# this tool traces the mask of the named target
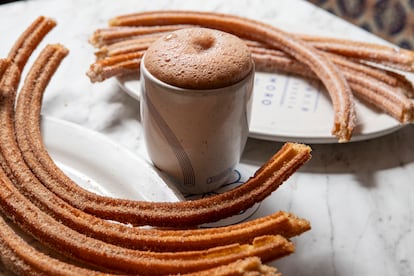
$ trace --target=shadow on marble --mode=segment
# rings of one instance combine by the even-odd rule
[[[329,174],[352,173],[366,173],[403,166],[414,162],[414,125],[409,125],[396,132],[371,140],[341,144],[312,144],[312,158],[305,166],[301,168],[301,171],[311,173],[324,173]],[[255,139],[249,139],[242,157],[242,162],[258,166],[265,162],[268,158],[282,146],[282,143],[277,142],[263,141]]]
[[[307,251],[306,257],[304,253],[298,261],[298,256],[290,258],[288,256],[277,261],[274,264],[280,272],[284,275],[312,276],[316,275],[321,276],[329,276],[333,275],[338,276],[342,276],[349,275],[348,271],[344,270],[342,271],[335,266],[348,267],[345,263],[339,265],[337,259],[335,264],[331,261],[332,257],[332,254],[327,252],[325,255],[321,253],[315,253],[310,254]]]
[[[118,117],[123,119],[124,120],[136,120],[141,121],[140,114],[140,102],[136,100],[126,93],[118,86],[116,86],[110,96],[107,100],[108,104],[120,104],[123,108],[121,112],[121,114],[117,114]]]

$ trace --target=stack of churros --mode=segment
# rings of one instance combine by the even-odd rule
[[[6,58],[0,60],[0,259],[6,268],[18,274],[89,275],[108,274],[179,275],[279,275],[277,269],[263,264],[292,253],[295,247],[289,239],[310,229],[310,223],[292,214],[282,211],[260,218],[234,225],[217,228],[196,228],[200,224],[216,221],[243,211],[271,194],[291,175],[310,159],[311,148],[303,144],[287,143],[244,184],[230,191],[204,199],[172,203],[160,202],[156,203],[104,197],[87,191],[76,184],[59,169],[50,157],[42,141],[40,129],[40,113],[43,94],[53,75],[69,51],[60,44],[47,45],[40,53],[29,70],[19,91],[17,90],[23,70],[30,56],[44,37],[56,24],[51,18],[39,17],[21,36]],[[10,222],[43,245],[66,258],[56,258],[40,251],[26,242],[10,226]],[[172,31],[175,27],[157,27],[157,32]]]
[[[91,65],[87,74],[92,82],[101,81],[111,77],[134,73],[138,76],[139,65],[144,52],[152,42],[176,27],[183,28],[190,26],[199,26],[217,29],[234,34],[245,40],[251,50],[257,71],[274,72],[287,72],[321,80],[330,95],[334,110],[334,125],[331,133],[337,137],[339,142],[348,142],[356,125],[356,118],[353,95],[357,97],[367,104],[372,105],[392,116],[402,124],[414,122],[413,86],[400,71],[414,72],[414,52],[393,47],[355,41],[304,35],[291,34],[264,23],[232,15],[209,12],[169,11],[154,11],[118,16],[109,21],[110,27],[96,30],[89,42],[99,49],[96,53],[97,60]]]

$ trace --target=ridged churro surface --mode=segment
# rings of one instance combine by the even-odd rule
[[[305,145],[288,143],[240,189],[207,199],[175,203],[154,203],[101,197],[85,191],[63,174],[50,157],[43,145],[39,125],[42,97],[49,82],[68,52],[61,44],[49,44],[42,50],[25,77],[21,90],[17,93],[21,73],[28,59],[50,28],[47,18],[40,17],[20,37],[10,54],[11,59],[0,59],[0,166],[0,256],[3,263],[8,269],[18,274],[75,275],[97,275],[111,273],[148,275],[194,274],[198,275],[217,274],[242,275],[250,274],[279,275],[276,269],[262,264],[294,252],[294,244],[287,239],[310,229],[310,222],[285,212],[278,212],[268,216],[247,222],[222,228],[166,230],[135,227],[121,223],[130,220],[142,224],[178,226],[192,225],[217,219],[246,208],[270,194],[288,177],[310,158],[310,148]],[[3,219],[3,217],[45,246],[66,257],[57,259],[45,254],[23,241]],[[86,212],[73,200],[81,195],[81,206],[91,206],[100,217]],[[118,222],[109,221],[104,218],[110,218]]]
[[[129,33],[133,33],[134,28],[146,28],[147,32],[144,36],[133,36],[126,33],[120,35],[116,41],[106,39],[101,30],[94,33],[91,40],[94,46],[100,49],[96,53],[97,61],[92,64],[87,74],[93,82],[138,71],[142,58],[127,58],[131,53],[138,52],[142,54],[156,39],[165,34],[157,31],[160,25],[167,28],[180,25],[183,29],[199,26],[222,30],[236,35],[243,39],[251,51],[255,64],[256,71],[293,73],[301,76],[320,79],[325,85],[331,97],[334,110],[334,125],[331,133],[337,136],[339,142],[346,142],[350,140],[358,118],[355,113],[353,95],[368,105],[382,110],[403,124],[414,122],[413,85],[404,75],[394,69],[410,72],[414,71],[414,55],[412,51],[373,43],[284,32],[272,26],[245,18],[211,12],[169,11],[154,11],[122,15],[111,19],[105,32],[127,29]],[[112,65],[105,65],[108,61]]]

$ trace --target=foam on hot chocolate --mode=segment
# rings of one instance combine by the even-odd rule
[[[235,36],[230,34],[215,30],[203,28],[189,28],[176,31],[168,34],[159,39],[150,46],[146,52],[145,57],[145,66],[150,73],[160,80],[171,85],[183,88],[196,89],[212,89],[229,86],[236,83],[246,77],[253,67],[253,63],[249,49],[242,40]]]

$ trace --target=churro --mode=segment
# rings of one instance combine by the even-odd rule
[[[366,63],[361,63],[359,60],[351,58],[347,58],[343,56],[326,52],[325,56],[331,60],[334,64],[343,68],[352,70],[361,74],[365,75],[378,80],[391,86],[395,86],[395,89],[399,90],[403,93],[408,97],[414,97],[414,91],[413,84],[402,75],[392,71],[383,68],[375,67]],[[263,56],[267,56],[271,58],[275,56],[280,56],[292,59],[292,62],[298,63],[290,57],[281,51],[276,49],[270,49],[263,45],[252,45],[250,41],[250,46],[249,47],[253,54],[260,55],[263,59]],[[108,55],[114,55],[117,44],[115,44],[110,46],[112,50],[107,52]],[[259,67],[259,71],[263,68]],[[276,68],[277,65],[273,66]]]
[[[330,54],[324,54],[335,63],[344,75],[350,86],[354,94],[359,98],[375,106],[395,118],[402,123],[407,123],[413,121],[413,106],[412,101],[407,97],[412,97],[413,90],[411,84],[404,77],[394,73],[365,65]],[[88,75],[92,81],[101,81],[106,78],[116,75],[121,75],[133,72],[138,72],[141,59],[130,59],[127,57],[133,55],[133,43],[131,43],[127,49],[123,49],[121,54],[117,50],[116,44],[112,45],[111,50],[108,55],[115,54],[102,59],[91,65]],[[315,78],[315,75],[309,68],[295,60],[279,50],[250,47],[257,71],[272,72],[278,71],[298,74],[307,77]],[[126,62],[129,66],[124,69]],[[143,55],[141,50],[138,55]]]
[[[256,235],[271,234],[282,234],[286,237],[291,237],[299,234],[309,229],[309,223],[292,215],[281,212],[249,222],[222,228],[219,232],[215,229],[203,229],[188,231],[172,231],[144,230],[137,228],[126,227],[120,224],[114,224],[77,212],[51,195],[45,200],[39,199],[41,195],[47,194],[47,190],[42,189],[34,179],[29,189],[39,188],[41,192],[31,192],[31,197],[35,197],[35,201],[48,205],[51,213],[60,220],[81,232],[106,241],[128,247],[157,250],[182,250],[206,248],[213,245],[221,245],[233,242],[251,241]],[[86,191],[74,183],[59,170],[50,158],[41,141],[39,126],[40,100],[38,96],[42,94],[40,89],[28,90],[23,87],[19,94],[19,99],[16,112],[16,126],[17,140],[26,162],[41,181],[52,191],[66,199],[70,195],[75,198],[87,196],[79,201],[86,202],[99,202],[102,207],[107,205],[107,212],[112,212],[111,220],[119,220],[120,209],[125,210],[130,205],[130,213],[140,208],[131,208],[133,204],[138,207],[140,202],[131,202],[100,197]],[[169,212],[171,216],[172,211],[177,212],[173,205]],[[27,104],[31,101],[33,108],[27,108]],[[164,204],[152,203],[156,206],[160,206]],[[176,223],[180,221],[180,217],[176,217]],[[119,205],[123,208],[115,208]],[[66,208],[67,212],[61,211]],[[75,216],[70,214],[75,212]]]
[[[236,225],[221,228],[181,230],[142,229],[108,221],[89,215],[65,202],[44,186],[55,184],[57,179],[55,171],[42,169],[45,163],[52,162],[42,144],[39,126],[40,111],[43,92],[51,78],[68,51],[60,44],[46,46],[29,71],[19,95],[17,106],[14,111],[17,86],[27,58],[18,58],[20,67],[10,60],[0,60],[0,89],[2,96],[0,100],[0,164],[0,212],[43,244],[66,256],[106,272],[137,273],[144,275],[190,273],[207,270],[199,273],[230,273],[237,274],[253,272],[277,276],[276,270],[260,264],[292,253],[295,247],[287,239],[310,229],[309,222],[284,212],[279,212],[272,215]],[[202,222],[212,221],[220,217],[216,212],[230,213],[244,209],[270,194],[288,177],[310,158],[310,148],[304,145],[288,143],[245,184],[233,191],[209,199],[178,203],[153,203],[116,200],[102,197],[110,203],[104,211],[116,216],[124,206],[115,207],[120,202],[136,204],[136,212],[144,211],[144,216],[156,216],[144,222],[167,219],[172,221],[170,226],[178,226],[177,221],[182,220],[186,223],[197,224],[193,217],[199,215],[199,211],[192,213],[194,207],[201,207]],[[5,265],[16,273],[44,273],[66,275],[99,273],[86,268],[82,268],[48,257],[26,244],[0,219],[0,249]],[[16,52],[31,54],[41,39],[35,39],[26,32],[20,40],[21,46],[14,48]],[[230,198],[244,192],[254,199],[234,199]],[[226,200],[218,209],[214,209],[221,199]],[[38,154],[38,146],[46,152]],[[23,154],[28,162],[33,168],[26,165]],[[32,133],[37,133],[33,139],[29,139]],[[162,252],[147,251],[155,248]],[[231,204],[228,211],[225,203]],[[170,207],[176,208],[171,213]]]
[[[292,34],[298,38],[307,42],[314,47],[320,50],[341,55],[346,57],[369,61],[387,66],[400,70],[414,72],[414,55],[412,51],[400,48],[395,46],[381,45],[374,43],[365,42],[329,37],[323,37],[314,35]],[[111,24],[118,27],[99,29],[94,32],[90,39],[90,43],[96,47],[101,47],[110,45],[122,41],[133,39],[139,37],[141,28],[147,28],[145,35],[149,37],[154,37],[162,32],[165,33],[169,27],[173,31],[173,26],[177,26],[177,29],[182,28],[194,27],[196,25],[175,25],[161,26],[167,29],[158,32],[159,26],[154,23],[154,26],[149,25],[144,27],[140,26],[133,26],[138,24],[132,20],[133,15],[129,16],[121,16],[113,20]],[[247,41],[247,44],[257,47],[275,48],[274,44],[272,46],[256,41]],[[240,38],[246,38],[241,33]]]
[[[51,206],[49,212],[53,212],[54,216],[82,232],[100,239],[130,247],[157,250],[184,250],[205,248],[212,245],[218,245],[232,242],[251,241],[253,237],[264,234],[277,233],[289,237],[299,234],[309,229],[309,223],[291,215],[280,212],[254,221],[226,227],[218,231],[214,229],[204,229],[188,231],[173,231],[141,230],[137,228],[126,227],[119,224],[111,224],[105,221],[101,221],[93,217],[77,212],[75,217],[69,215],[74,211],[58,213],[59,208],[71,209],[55,198],[52,201],[50,197],[43,203]],[[20,92],[16,113],[16,130],[19,146],[22,151],[26,161],[37,176],[51,191],[63,196],[71,194],[81,196],[85,193],[88,197],[82,201],[92,202],[90,197],[94,197],[96,202],[96,195],[84,191],[65,176],[53,163],[43,145],[40,141],[39,118],[40,107],[39,90],[27,90],[23,88]],[[111,200],[112,206],[119,205],[125,207],[127,200],[116,203],[115,199],[102,198],[102,206]],[[113,219],[119,219],[117,209],[113,209]],[[32,101],[33,108],[25,108],[25,103]],[[57,173],[58,171],[64,182],[58,183]],[[37,182],[33,181],[31,188],[37,186]],[[44,194],[48,191],[41,190],[40,194]],[[37,195],[36,201],[41,201]],[[47,171],[54,173],[50,176]],[[131,212],[138,209],[131,208]],[[153,203],[155,205],[162,205]]]
[[[96,30],[89,40],[90,43],[98,47],[105,45],[112,44],[121,41],[126,39],[124,38],[132,39],[138,36],[148,35],[156,33],[164,33],[184,28],[188,27],[190,25],[183,25],[177,24],[179,25],[161,26],[154,26],[132,27],[108,28],[100,29]]]
[[[31,246],[26,242],[17,234],[14,231],[6,222],[0,214],[0,258],[5,266],[11,271],[19,275],[26,275],[30,274],[43,275],[74,275],[72,276],[81,275],[103,275],[101,273],[61,261],[43,253]],[[257,269],[261,269],[259,264]]]
[[[24,230],[46,245],[69,257],[107,269],[128,273],[143,273],[151,275],[160,274],[182,273],[195,271],[226,264],[246,257],[257,256],[266,261],[286,255],[293,251],[293,245],[281,236],[262,236],[255,239],[252,244],[240,245],[236,244],[199,251],[188,251],[180,253],[159,253],[133,250],[108,244],[88,237],[73,230],[63,225],[38,209],[29,200],[19,193],[1,169],[0,178],[3,183],[0,193],[0,210]]]
[[[136,74],[139,69],[139,65],[142,55],[150,44],[160,37],[155,34],[149,37],[121,41],[111,45],[102,47],[95,53],[97,57],[97,61],[91,65],[90,69],[87,74],[93,82],[98,81],[102,81],[108,78],[128,74],[133,72]],[[325,53],[326,57],[330,59],[335,64],[344,68],[348,68],[357,72],[379,80],[380,81],[394,87],[394,89],[399,90],[408,97],[414,97],[414,89],[412,83],[406,79],[403,75],[382,68],[374,67],[368,64],[363,64],[355,59],[347,59],[341,56],[335,54]],[[252,55],[258,65],[255,67],[259,71],[263,71],[274,72],[284,68],[278,68],[281,64],[271,61],[277,57],[291,58],[283,52],[279,50],[268,48],[262,44],[254,43],[251,41],[246,41],[248,46],[252,53]],[[294,67],[293,63],[300,64],[292,59],[291,67]],[[133,54],[137,54],[139,58],[135,59]]]
[[[242,38],[258,41],[281,49],[303,63],[308,65],[311,69],[320,79],[327,89],[332,101],[335,112],[334,117],[334,124],[332,132],[337,137],[340,142],[348,141],[352,135],[352,131],[355,126],[355,114],[351,91],[346,81],[334,65],[319,53],[319,51],[299,39],[273,26],[249,19],[227,14],[226,15],[210,12],[174,11],[155,11],[132,14],[116,17],[110,20],[110,26],[144,26],[163,25],[184,24],[197,25],[232,33]]]
[[[8,57],[12,63],[16,65],[21,72],[28,59],[31,56],[32,52],[36,47],[42,40],[47,33],[56,26],[56,22],[53,19],[42,16],[36,18],[32,24],[26,29],[15,43],[11,49],[9,53]]]
[[[404,123],[408,123],[413,121],[414,117],[414,111],[413,102],[403,93],[397,89],[386,84],[378,80],[360,73],[354,70],[347,68],[340,67],[348,81],[350,82],[351,86],[358,85],[364,87],[370,91],[370,94],[365,93],[365,99],[378,107],[383,107],[384,112],[388,110],[387,106],[388,107],[395,106],[399,107],[401,111],[397,113],[389,112],[388,113],[400,122],[404,124]],[[376,104],[375,98],[381,98],[385,105]],[[358,90],[356,93],[360,92]]]
[[[119,55],[104,59],[98,61],[90,66],[90,69],[87,73],[88,77],[94,82],[100,82],[113,76],[125,74],[135,72],[139,70],[139,65],[141,61],[144,51],[139,51],[137,52],[130,53],[123,55]]]
[[[355,117],[352,96],[347,94],[351,92],[347,87],[341,86],[343,82],[347,83],[355,96],[392,116],[402,123],[413,122],[413,101],[409,99],[414,97],[413,84],[400,73],[388,69],[393,68],[404,71],[413,71],[414,55],[412,51],[386,45],[310,35],[289,34],[278,29],[259,22],[235,16],[208,12],[172,11],[153,11],[124,15],[113,18],[109,21],[110,29],[116,30],[148,27],[181,25],[184,29],[190,26],[199,26],[217,29],[237,35],[244,40],[252,52],[256,65],[256,70],[270,72],[281,71],[297,73],[306,77],[318,77],[324,83],[333,102],[334,110],[334,127],[332,132],[337,136],[339,141],[348,141],[355,125]],[[122,68],[127,60],[125,56],[138,51],[142,52],[153,41],[162,34],[155,31],[142,36],[120,36],[118,42],[102,44],[96,54],[97,58],[96,67],[92,66],[88,72],[92,81],[101,81],[108,77],[138,72],[140,59],[136,59],[124,69]],[[331,80],[324,70],[331,72],[339,70],[339,76],[335,74]],[[316,59],[323,59],[322,64],[326,65],[331,62],[334,66],[323,67],[312,56]],[[104,66],[105,60],[112,62],[111,66]],[[97,40],[100,35],[97,31],[94,36]],[[124,61],[116,62],[117,58]],[[304,72],[299,70],[307,68]]]
[[[132,39],[122,40],[116,43],[109,45],[105,45],[99,48],[95,53],[98,61],[105,58],[125,54],[132,53],[141,51],[145,51],[153,42],[162,36],[162,34],[154,34],[149,36],[149,35]]]
[[[230,226],[219,232],[212,230],[176,231],[174,232],[141,230],[116,224],[112,224],[81,213],[60,201],[52,195],[44,196],[49,193],[39,182],[28,174],[21,179],[30,179],[31,185],[21,185],[28,197],[42,204],[47,211],[63,222],[88,235],[125,246],[156,250],[179,250],[201,248],[214,244],[222,244],[226,241],[247,241],[260,234],[274,233],[278,231],[286,236],[290,236],[294,233],[298,234],[309,229],[309,225],[306,221],[302,221],[289,216],[289,221],[285,221],[279,213],[263,219],[259,219],[251,223],[246,223],[239,226]],[[77,198],[87,192],[82,189],[65,176],[54,164],[41,143],[40,130],[38,129],[41,98],[43,90],[48,79],[42,80],[40,75],[37,81],[32,80],[29,75],[28,84],[37,83],[34,87],[24,85],[19,94],[19,99],[16,112],[16,128],[17,140],[25,158],[31,169],[37,176],[49,189],[62,195],[72,194]],[[119,220],[119,210],[124,209],[129,205],[135,203],[136,208],[130,208],[130,212],[138,211],[140,202],[134,202],[104,198],[96,199],[96,195],[89,193],[88,195],[101,203],[102,209],[105,205],[108,210],[113,212],[113,220]],[[15,172],[20,174],[26,169],[15,165],[19,159],[6,158]],[[7,156],[18,156],[16,147],[12,153],[13,146],[8,146]],[[49,74],[53,71],[41,63],[34,71],[45,68],[45,74]],[[65,182],[59,183],[53,179],[59,171]],[[34,102],[32,109],[25,108],[25,103]],[[42,164],[37,161],[38,156],[47,161]],[[44,166],[49,169],[50,175],[45,174]],[[42,153],[33,156],[31,150]],[[9,132],[5,137],[13,136],[9,127]],[[156,207],[164,204],[151,203]],[[80,201],[91,203],[90,199]],[[108,200],[113,208],[109,210]],[[165,216],[171,215],[171,209]],[[180,240],[176,240],[177,236]]]
[[[2,143],[8,145],[1,148],[4,158],[12,172],[14,177],[18,178],[17,185],[23,190],[26,195],[34,201],[42,204],[43,208],[60,220],[78,229],[91,235],[95,234],[112,241],[113,240],[121,242],[125,245],[133,246],[138,244],[141,246],[152,247],[148,244],[158,244],[158,248],[169,248],[162,239],[146,239],[140,236],[146,231],[140,231],[134,233],[129,227],[116,226],[112,225],[105,221],[101,221],[91,216],[84,215],[76,210],[65,204],[52,194],[47,191],[30,172],[30,170],[21,164],[23,163],[18,148],[14,143],[13,129],[10,122],[0,131],[4,138]],[[52,58],[62,58],[66,51],[60,46],[49,46],[50,51],[46,51],[42,57],[44,61],[34,65],[20,94],[23,95],[29,95],[37,93],[41,95],[44,88],[57,65],[57,61]],[[200,236],[199,240],[194,243],[194,246],[200,246],[200,239],[209,244],[214,243],[214,238],[210,235],[198,235],[194,232],[188,233],[184,232],[175,234],[175,236],[187,236],[191,233],[196,236]],[[12,115],[8,114],[12,108],[13,102],[9,100],[8,104],[4,104],[4,110],[9,110],[9,112],[4,111],[0,113],[3,122],[11,121]],[[167,244],[173,244],[175,250],[179,250],[177,243],[167,238]],[[115,215],[111,219],[117,219],[117,215],[122,206],[118,206],[116,209],[112,210]],[[44,183],[50,188],[54,187],[53,182],[49,183],[51,179],[45,179]],[[16,116],[17,121],[29,122],[23,116]],[[105,198],[107,201],[111,200],[113,207],[118,204],[116,200]],[[23,124],[18,124],[17,133],[25,127]],[[138,207],[130,210],[132,212],[138,210],[140,202],[135,202]],[[28,152],[27,148],[21,143],[23,152]],[[219,237],[218,243],[224,240],[223,237]],[[159,204],[154,203],[155,207],[163,205],[163,203]],[[16,113],[20,114],[25,114],[24,110]],[[111,230],[114,226],[119,232]],[[167,216],[172,212],[169,210],[168,214],[163,215]],[[28,181],[32,185],[25,185]],[[61,55],[54,54],[54,51]],[[37,167],[33,167],[34,172]],[[103,231],[107,235],[102,235]],[[156,234],[152,232],[152,237]],[[33,82],[37,85],[32,86]],[[40,139],[39,135],[35,137]]]
[[[0,96],[3,97],[7,94],[10,93],[15,93],[17,87],[20,80],[20,70],[17,65],[13,64],[15,63],[10,63],[4,70],[2,78],[0,80]],[[8,59],[6,61],[2,63],[8,63]]]
[[[144,251],[133,250],[105,243],[88,237],[62,224],[43,212],[19,192],[2,170],[0,176],[3,183],[3,188],[0,192],[0,208],[6,215],[23,229],[50,247],[65,255],[95,265],[122,272],[154,274],[155,273],[179,273],[190,272],[226,264],[250,256],[259,256],[262,260],[267,261],[291,253],[294,246],[282,236],[260,236],[255,238],[251,245],[232,244],[220,247],[215,247],[199,251],[187,251],[180,253],[155,253]],[[52,45],[47,47],[41,54],[29,73],[28,83],[32,83],[32,76],[40,74],[37,67],[44,68],[48,77],[66,52],[61,46]],[[1,148],[3,157],[6,164],[2,163],[2,167],[8,166],[16,184],[26,184],[31,185],[35,179],[30,175],[30,171],[19,165],[15,166],[9,161],[17,161],[18,153],[12,151],[15,146],[5,148],[5,143],[1,142]],[[9,141],[13,134],[3,130],[9,128],[8,124],[10,115],[8,107],[11,101],[1,103],[5,107],[1,114],[2,120],[5,124],[1,133],[2,141],[6,140],[6,145],[10,146]]]
[[[64,174],[53,162],[41,141],[41,136],[39,126],[39,119],[43,85],[38,81],[40,88],[24,86],[20,94],[16,112],[16,126],[17,140],[29,167],[48,189],[75,207],[99,217],[137,225],[170,226],[192,226],[213,221],[236,214],[262,200],[272,192],[291,174],[310,158],[310,148],[304,145],[288,143],[276,154],[273,160],[263,166],[259,173],[234,190],[218,195],[198,200],[172,203],[155,203],[108,198],[91,193],[80,187]],[[86,231],[85,227],[91,224],[86,222],[82,231]],[[62,205],[57,201],[56,206]],[[50,198],[47,205],[51,205]],[[61,220],[66,216],[62,215]],[[273,170],[278,171],[273,174]]]
[[[9,59],[0,59],[0,80],[1,80],[4,73],[9,66],[10,66],[11,62]]]
[[[251,257],[231,263],[231,264],[203,271],[199,271],[194,274],[187,274],[184,276],[199,276],[222,275],[235,275],[233,276],[242,275],[251,275],[272,276],[270,275],[277,276],[282,276],[282,274],[278,272],[276,268],[271,267],[262,265],[260,259],[253,257]]]
[[[274,159],[264,166],[259,173],[237,188],[226,193],[198,200],[173,203],[154,203],[106,198],[86,191],[74,183],[61,172],[46,154],[38,142],[31,142],[31,148],[38,147],[37,153],[44,169],[48,172],[50,178],[60,179],[52,184],[47,178],[42,181],[51,190],[74,206],[100,217],[140,225],[147,224],[161,226],[183,226],[196,225],[233,215],[245,209],[262,200],[278,187],[288,176],[310,158],[310,149],[306,146],[288,143],[275,155]],[[27,139],[39,137],[39,131],[35,130],[26,135]],[[27,120],[17,118],[17,120],[27,124]],[[35,172],[37,166],[35,162],[31,167]],[[21,130],[20,125],[17,129]],[[34,126],[39,124],[31,124]],[[273,170],[277,170],[274,174]]]
[[[30,189],[41,189],[35,196],[36,191],[30,191],[31,197],[49,207],[49,212],[53,213],[55,217],[82,232],[101,239],[130,247],[157,250],[181,250],[205,248],[212,245],[225,244],[226,241],[230,242],[251,241],[253,237],[264,234],[277,233],[289,237],[299,234],[309,229],[309,223],[284,213],[276,213],[270,216],[250,222],[224,228],[220,231],[210,229],[187,231],[173,231],[141,230],[137,228],[126,227],[119,224],[112,224],[75,211],[52,196],[42,200],[40,196],[48,193],[37,181],[33,179]],[[16,112],[16,132],[18,144],[29,167],[43,183],[46,187],[66,200],[71,196],[82,202],[88,202],[88,206],[95,202],[100,203],[101,208],[107,207],[105,212],[112,212],[111,220],[119,220],[120,209],[128,211],[134,214],[134,210],[139,210],[139,205],[144,203],[121,200],[110,199],[87,192],[74,183],[59,170],[51,159],[41,141],[41,135],[39,127],[39,118],[42,92],[45,84],[39,80],[35,83],[41,88],[35,87],[31,89],[24,85],[20,92]],[[153,203],[155,208],[163,204]],[[58,211],[62,208],[67,210],[67,212]],[[170,206],[176,211],[174,204]]]
[[[132,39],[125,38],[116,43],[102,46],[95,54],[97,57],[97,62],[92,64],[88,74],[93,82],[98,81],[102,81],[107,78],[126,74],[136,72],[139,68],[140,59],[135,59],[133,63],[126,64],[127,58],[126,54],[137,52],[145,51],[148,46],[162,35],[161,33],[153,33],[148,35],[143,36]],[[398,73],[381,68],[372,66],[362,60],[350,57],[347,58],[343,56],[326,52],[328,58],[337,65],[341,65],[372,77],[394,87],[395,89],[400,90],[408,97],[414,97],[414,89],[412,83],[402,75]],[[276,52],[285,56],[286,54],[265,44],[250,40],[245,40],[253,55],[259,62],[259,64],[263,64],[263,55],[271,55],[270,60],[266,62],[267,66],[265,68],[259,67],[255,68],[259,71],[266,71],[273,72],[278,71],[277,64],[271,65],[271,61],[274,57]],[[406,49],[402,51],[404,58],[412,56]],[[102,59],[108,59],[108,62],[111,62],[111,66],[106,66]],[[392,47],[385,47],[389,53],[393,51]],[[115,56],[119,56],[118,63]],[[409,64],[407,60],[404,63]],[[355,42],[350,41],[351,44]],[[93,66],[99,66],[96,68]],[[323,38],[318,39],[323,40]]]
[[[11,271],[19,275],[27,274],[52,275],[111,275],[113,274],[99,272],[91,269],[81,267],[74,264],[67,263],[61,260],[53,258],[37,250],[22,239],[5,221],[0,214],[0,253],[3,264]],[[250,257],[243,259],[237,260],[228,264],[201,271],[185,275],[224,275],[245,275],[245,273],[255,273],[261,275],[269,275],[281,276],[274,267],[263,265],[259,257]]]
[[[355,96],[370,104],[371,104],[385,112],[402,123],[408,123],[413,121],[414,117],[413,103],[400,89],[395,89],[386,83],[380,80],[367,75],[363,72],[352,69],[349,60],[347,64],[338,63],[338,66],[342,71],[350,86]],[[312,71],[304,65],[297,62],[291,58],[277,51],[270,52],[268,50],[266,55],[257,55],[255,60],[257,67],[258,67],[265,71],[278,69],[278,70],[299,75],[310,78],[316,78]]]
[[[374,62],[404,71],[414,72],[414,52],[394,46],[381,45],[373,43],[355,41],[336,38],[331,38],[314,36],[304,35],[299,35],[300,38],[310,43],[316,48],[345,56]]]

